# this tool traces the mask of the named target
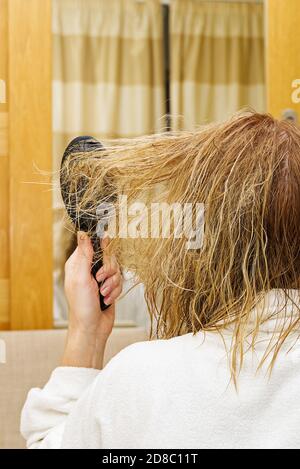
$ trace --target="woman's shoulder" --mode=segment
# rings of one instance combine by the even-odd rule
[[[180,351],[184,348],[188,347],[192,344],[193,340],[193,335],[190,333],[168,339],[153,339],[134,343],[124,348],[118,355],[120,357],[135,356],[137,357],[150,355],[152,356],[156,354],[166,353],[170,352],[174,353],[176,350]]]
[[[160,339],[137,342],[128,346],[112,358],[105,368],[109,368],[113,371],[117,368],[121,374],[126,373],[128,374],[141,373],[150,369],[154,372],[170,366],[177,361],[178,366],[178,360],[191,352],[195,343],[195,337],[191,334],[186,334],[180,336],[168,339]]]
[[[205,365],[209,351],[203,346],[202,334],[187,334],[169,339],[152,340],[139,342],[129,345],[111,359],[97,377],[93,385],[93,401],[97,403],[103,413],[103,405],[107,411],[114,405],[125,406],[129,408],[136,408],[136,402],[151,402],[155,396],[159,395],[162,389],[171,388],[176,385],[177,379],[185,379],[186,374],[191,375],[191,365],[196,362],[198,366]],[[196,360],[195,353],[198,355]],[[208,346],[211,350],[208,340]]]

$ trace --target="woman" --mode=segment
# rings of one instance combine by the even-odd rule
[[[111,308],[102,313],[99,309],[97,284],[90,275],[93,252],[88,236],[81,233],[78,238],[78,247],[66,265],[66,292],[70,313],[69,332],[61,367],[57,368],[44,388],[31,390],[23,410],[21,430],[31,448],[300,448],[300,348],[299,344],[300,220],[300,129],[291,123],[277,121],[267,115],[247,113],[224,123],[203,127],[196,132],[147,138],[112,149],[104,158],[89,159],[83,166],[91,184],[82,206],[88,207],[104,199],[116,200],[116,195],[127,194],[129,203],[137,200],[174,203],[203,203],[206,209],[202,248],[186,249],[186,239],[178,237],[175,225],[168,236],[128,239],[120,236],[104,243],[104,266],[96,278],[104,282],[102,292]],[[118,264],[133,270],[144,284],[151,316],[155,319],[157,340],[135,344],[122,351],[101,369],[105,344],[113,326],[114,302],[122,289]],[[73,175],[74,181],[82,172]]]

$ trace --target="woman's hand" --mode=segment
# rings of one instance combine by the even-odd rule
[[[93,257],[93,248],[89,238],[84,232],[78,232],[78,246],[66,263],[65,270],[65,290],[69,308],[69,326],[68,337],[63,360],[63,366],[79,366],[101,368],[106,342],[113,328],[115,313],[114,301],[120,294],[122,290],[122,278],[116,259],[105,255],[105,249],[108,243],[107,237],[103,240],[102,247],[104,251],[103,266],[98,272],[95,280],[91,273]],[[104,311],[100,309],[98,281],[103,283],[101,289],[105,303],[111,306]]]

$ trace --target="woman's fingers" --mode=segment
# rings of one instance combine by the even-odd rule
[[[99,270],[96,275],[96,278],[98,282],[104,281],[107,278],[112,276],[116,273],[119,272],[119,266],[117,261],[115,257],[111,256],[110,258],[106,260],[104,264]]]
[[[104,296],[104,301],[107,305],[112,304],[117,297],[121,294],[122,290],[122,276],[115,256],[110,256],[106,253],[106,249],[109,243],[109,237],[107,236],[102,239],[101,246],[103,250],[103,266],[99,270],[96,275],[96,280],[103,283],[100,289],[100,293]]]
[[[102,286],[101,285],[100,291],[103,296],[105,296],[110,292],[117,287],[122,283],[122,279],[121,275],[119,271],[118,271],[110,277],[106,279]]]
[[[107,257],[108,259],[107,253],[106,255],[105,249],[108,247],[110,240],[109,236],[105,233],[102,239],[101,240],[101,248],[103,251],[103,256],[104,264],[106,259]]]
[[[113,303],[120,295],[122,291],[122,285],[120,284],[115,288],[107,295],[104,297],[104,301],[106,305],[109,305]]]
[[[106,248],[108,247],[109,243],[110,240],[108,236],[106,236],[102,239],[101,243],[101,247],[103,251],[103,265],[99,270],[96,275],[96,278],[98,282],[103,282],[106,278],[111,277],[116,273],[119,272],[119,267],[116,259],[115,256],[109,256],[107,253]]]

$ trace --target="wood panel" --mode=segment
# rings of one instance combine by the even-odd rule
[[[11,300],[10,311],[12,329],[42,329],[51,328],[53,324],[52,305],[52,227],[51,186],[43,184],[50,181],[50,177],[44,178],[35,168],[50,172],[52,165],[51,84],[52,80],[51,61],[51,0],[9,0],[8,4],[9,32],[8,36],[9,60],[9,146],[10,168],[10,257]]]
[[[267,101],[268,111],[276,117],[280,117],[284,109],[294,109],[297,113],[300,122],[300,42],[298,39],[298,33],[300,21],[300,0],[267,0],[266,11],[267,59]]]
[[[0,0],[0,42],[1,46],[0,61],[0,328],[5,329],[9,327],[9,260],[8,256],[9,250],[9,177],[8,154],[8,108],[7,95],[8,73],[7,67],[8,53],[8,37],[7,20],[8,22],[7,0]]]

